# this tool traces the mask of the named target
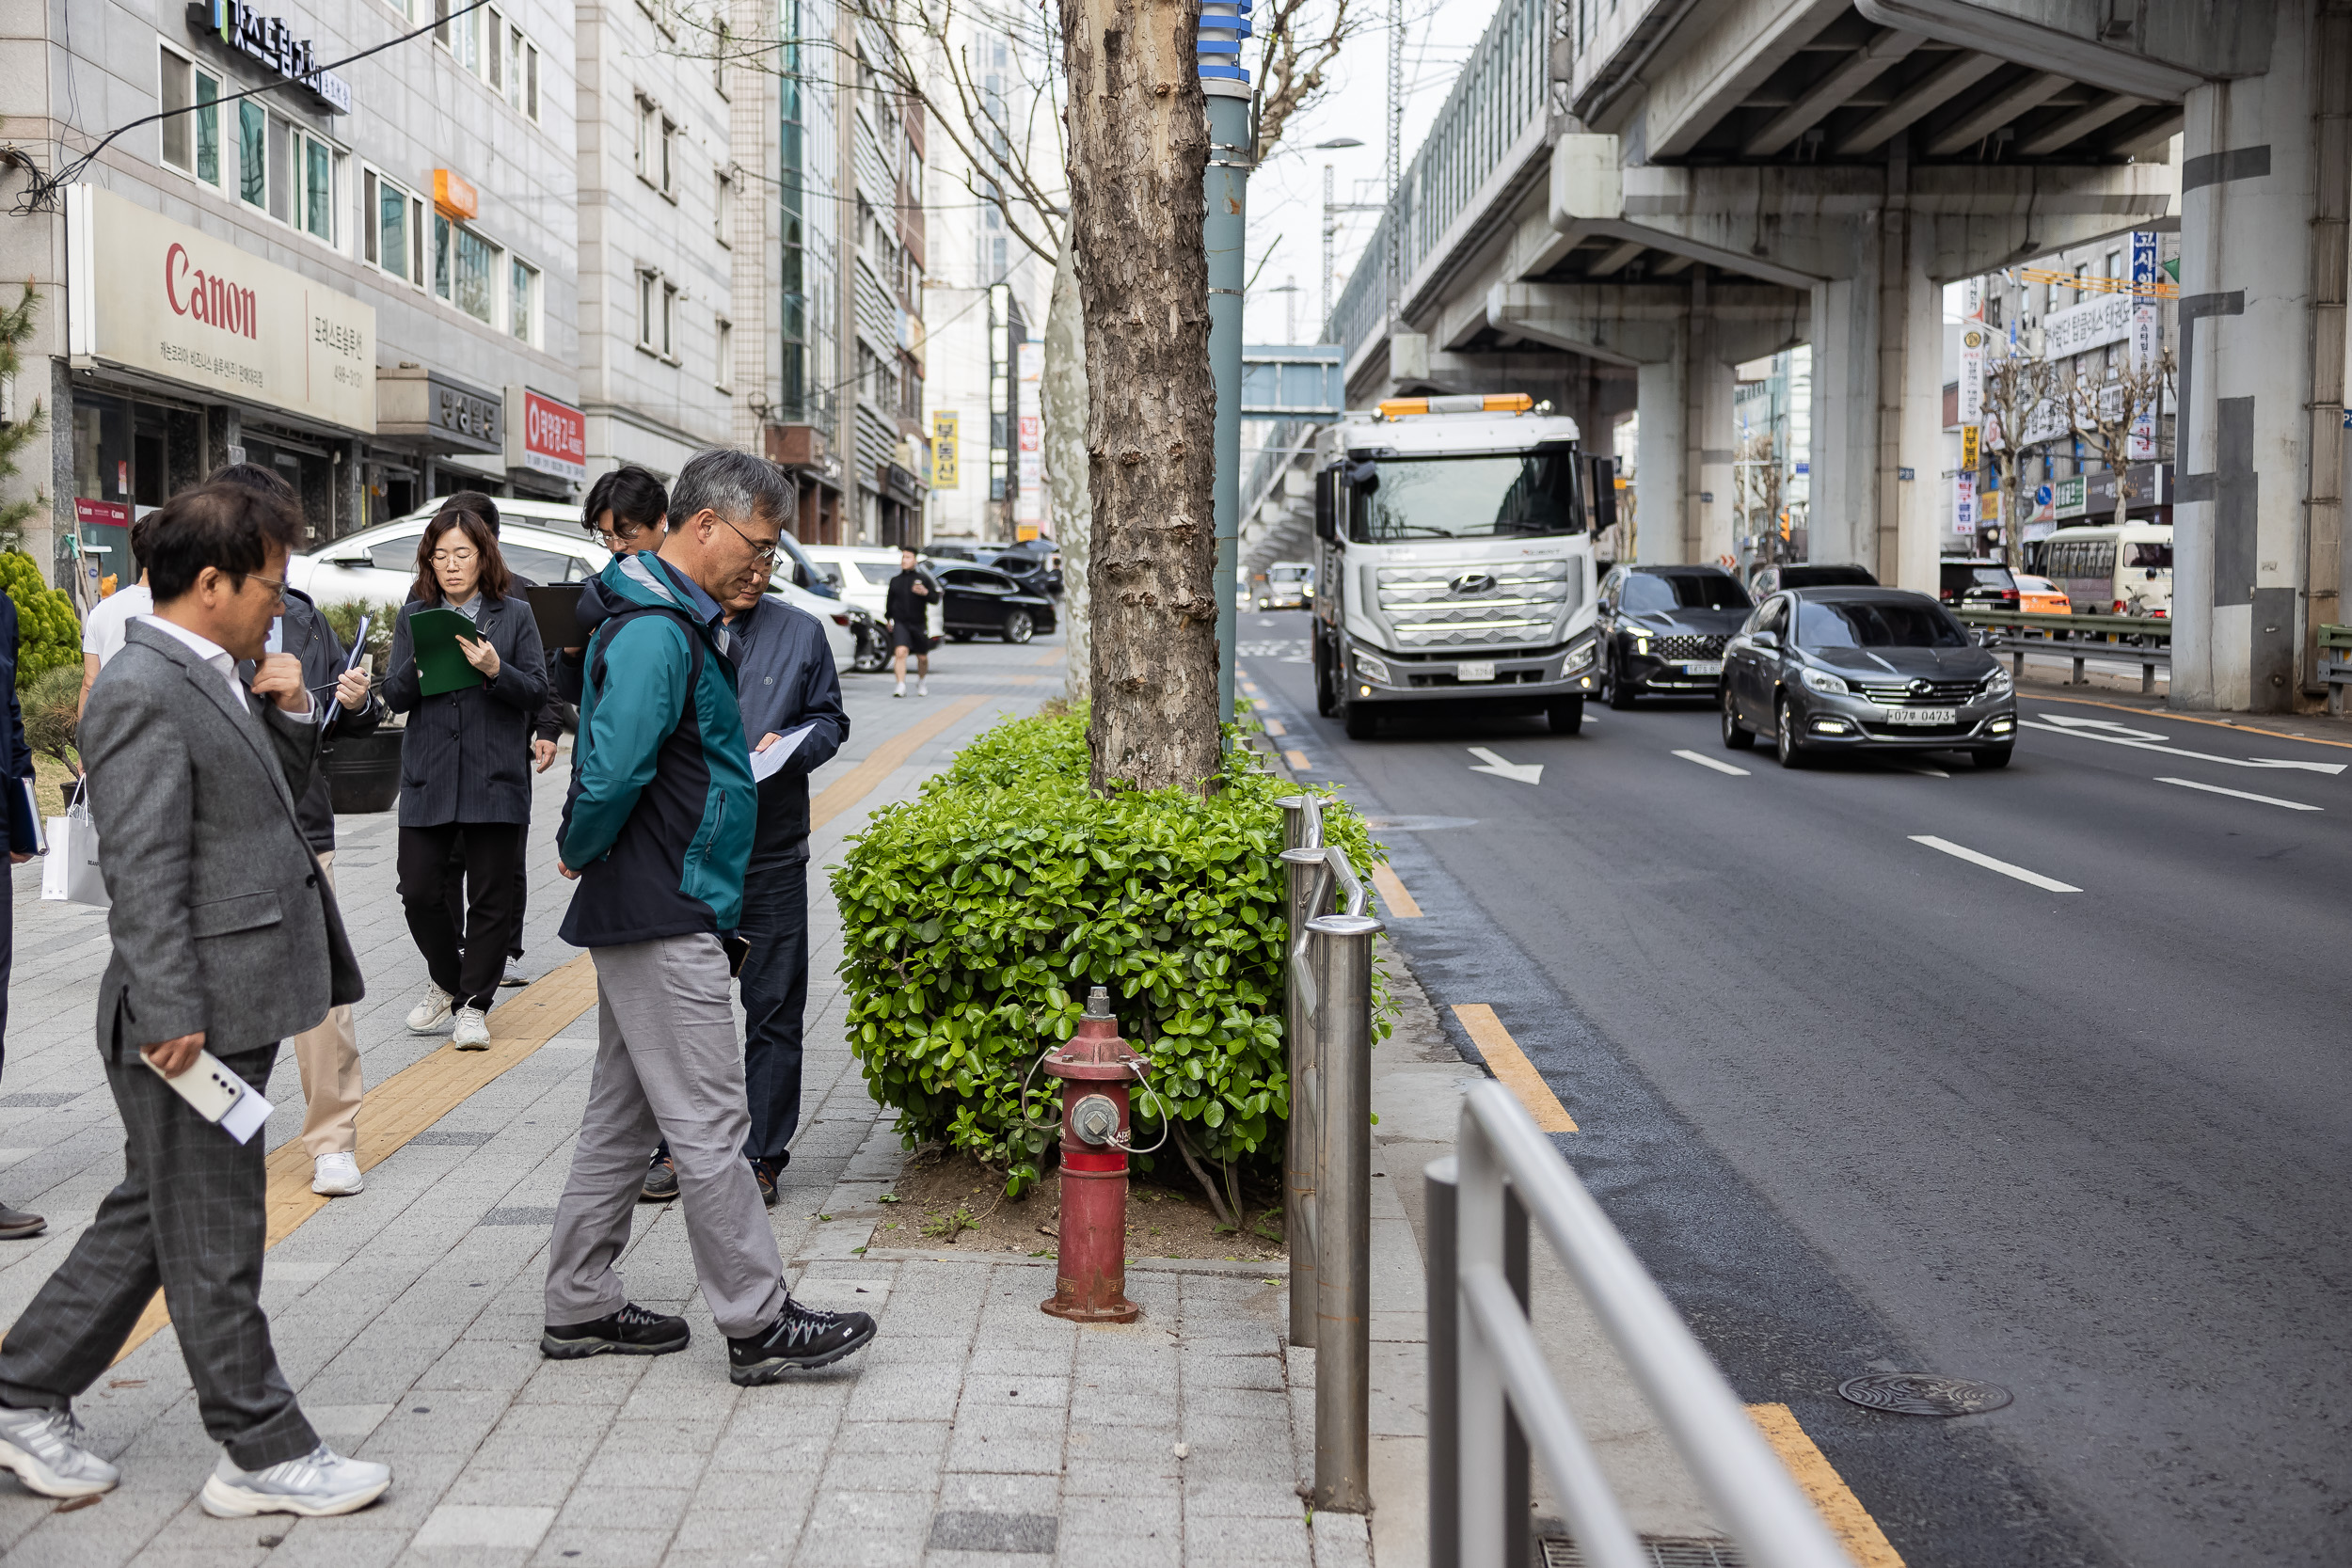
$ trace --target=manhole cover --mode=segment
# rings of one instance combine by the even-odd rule
[[[1935,1417],[1953,1417],[1984,1413],[2010,1404],[2012,1396],[2007,1389],[1988,1383],[1931,1374],[1880,1373],[1854,1378],[1839,1385],[1838,1393],[1850,1402],[1876,1411]]]

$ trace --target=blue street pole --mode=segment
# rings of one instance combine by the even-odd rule
[[[1244,40],[1250,38],[1250,0],[1203,0],[1197,47],[1197,68],[1205,92],[1211,149],[1205,173],[1206,214],[1203,237],[1208,274],[1211,364],[1216,384],[1214,519],[1219,663],[1219,721],[1232,719],[1234,700],[1241,435],[1240,404],[1247,224],[1247,182],[1253,160],[1248,72],[1239,62]]]

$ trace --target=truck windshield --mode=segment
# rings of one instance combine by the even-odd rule
[[[1583,511],[1578,494],[1574,449],[1565,446],[1516,453],[1455,457],[1381,458],[1375,477],[1356,483],[1350,531],[1355,543],[1391,543],[1420,539],[1513,537],[1577,534],[1584,531]]]

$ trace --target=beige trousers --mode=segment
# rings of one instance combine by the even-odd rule
[[[345,1005],[335,1006],[322,1022],[290,1041],[298,1065],[307,1109],[300,1139],[312,1160],[329,1153],[357,1153],[356,1123],[364,1092],[353,1006]],[[333,850],[318,856],[330,893],[334,891]]]

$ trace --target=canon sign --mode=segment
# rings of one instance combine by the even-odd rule
[[[193,266],[185,246],[174,242],[165,255],[164,280],[167,296],[175,314],[188,317],[249,340],[259,338],[255,291]]]

